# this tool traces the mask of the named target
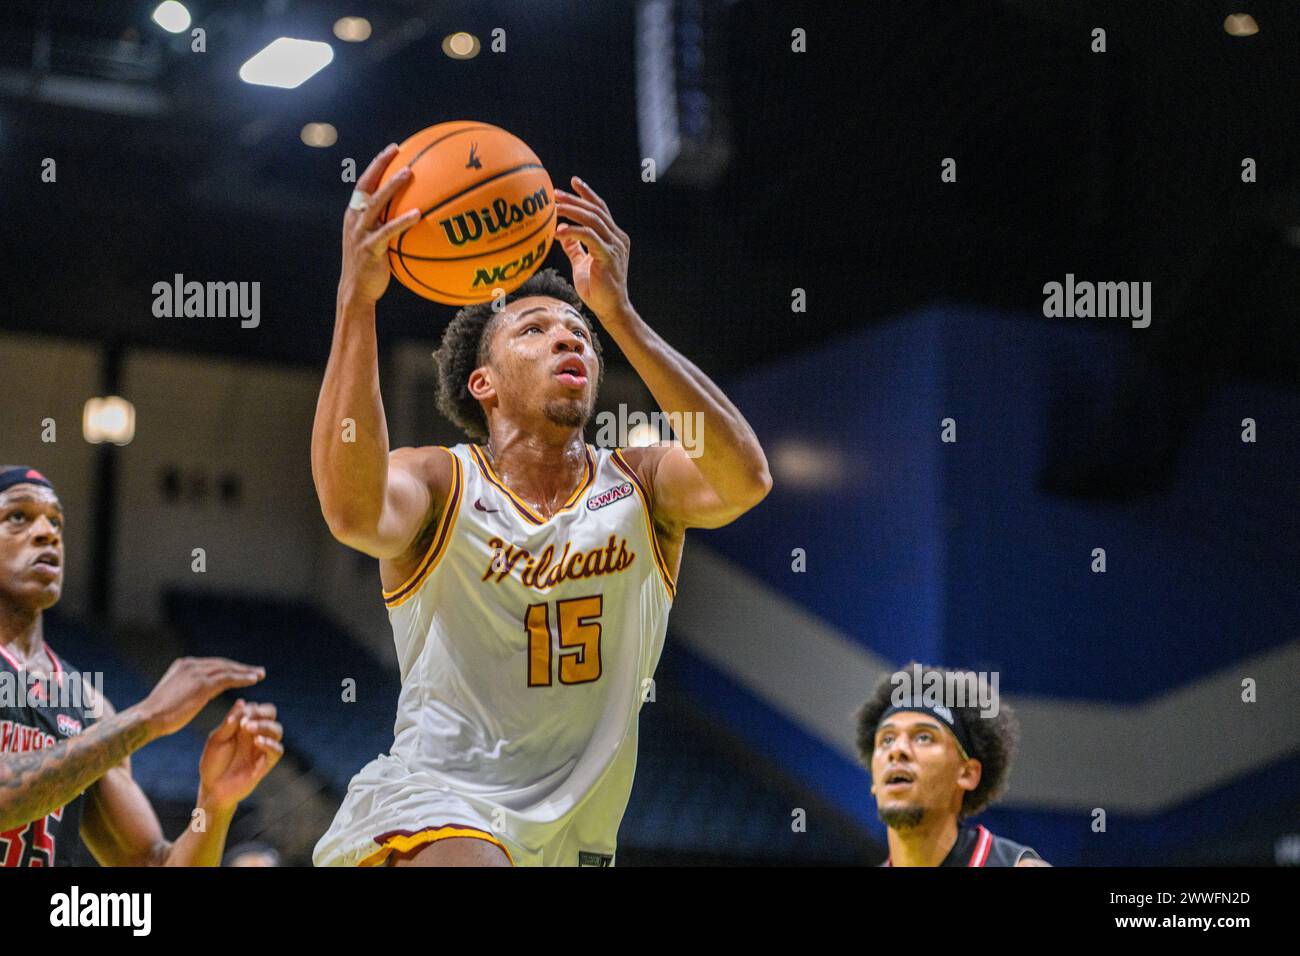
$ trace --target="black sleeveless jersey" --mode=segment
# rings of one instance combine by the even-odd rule
[[[72,669],[46,646],[54,670],[52,679],[44,681],[31,677],[4,647],[0,645],[0,752],[7,755],[49,748],[86,730],[95,720],[89,707],[65,706],[70,703],[88,704],[88,700],[50,700],[57,693],[55,685],[63,686]],[[44,817],[0,834],[0,867],[70,866],[88,862],[79,833],[84,793]]]
[[[1041,859],[1040,855],[1031,848],[994,835],[981,824],[974,827],[959,826],[957,839],[940,866],[945,867],[1013,867],[1022,859]],[[891,860],[887,859],[881,866],[892,866]]]

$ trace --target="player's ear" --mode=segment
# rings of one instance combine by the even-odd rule
[[[972,791],[977,788],[982,778],[982,765],[979,760],[972,758],[964,762],[957,778],[957,783],[960,788],[967,791]]]
[[[471,372],[467,384],[468,391],[475,400],[484,401],[495,396],[495,390],[490,369],[486,366],[481,366]]]

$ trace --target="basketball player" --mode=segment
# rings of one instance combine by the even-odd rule
[[[35,468],[0,466],[0,866],[34,866],[86,864],[79,841],[105,866],[219,866],[230,821],[237,806],[280,759],[282,731],[272,705],[239,701],[209,737],[200,760],[196,822],[172,843],[165,840],[153,808],[131,774],[130,754],[154,739],[178,731],[223,690],[251,685],[263,679],[263,670],[220,658],[176,660],[146,699],[118,713],[90,679],[83,682],[71,663],[57,655],[44,640],[43,612],[59,600],[63,581],[63,510],[50,482]]]
[[[626,292],[628,242],[601,198],[575,177],[575,194],[557,190],[558,239],[573,267],[574,287],[550,270],[535,274],[495,311],[491,304],[466,307],[449,324],[438,352],[439,408],[477,443],[390,450],[378,383],[375,305],[390,281],[384,246],[415,214],[376,227],[379,211],[410,174],[405,172],[371,195],[396,150],[392,145],[371,163],[345,216],[342,271],[333,346],[319,400],[312,444],[313,473],[324,516],[338,541],[379,559],[383,592],[396,642],[403,685],[393,747],[355,775],[335,820],[314,851],[317,865],[610,865],[635,771],[638,709],[662,648],[686,528],[726,525],[761,501],[771,486],[766,459],[751,428],[713,382],[660,338],[635,312]],[[616,342],[665,412],[703,412],[703,453],[692,459],[679,444],[612,450],[583,443],[603,367],[599,342],[584,303]],[[354,419],[356,442],[340,441],[342,422]]]
[[[970,827],[965,822],[983,810],[1004,790],[1018,733],[1018,723],[1010,707],[1002,702],[995,716],[983,717],[978,706],[949,707],[927,704],[918,696],[894,702],[895,683],[886,677],[859,713],[858,746],[862,763],[870,769],[879,818],[887,827],[889,854],[884,866],[1048,866],[1034,849],[994,835],[981,825]],[[927,675],[946,673],[910,663],[906,671]]]

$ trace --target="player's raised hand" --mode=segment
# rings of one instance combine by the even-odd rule
[[[410,167],[401,169],[380,188],[380,184],[387,168],[399,151],[395,144],[391,144],[373,159],[358,181],[344,218],[342,242],[343,252],[339,294],[365,302],[375,302],[384,294],[391,278],[386,252],[390,238],[406,230],[419,221],[419,210],[412,210],[386,223],[379,223],[379,219],[388,200],[409,182],[412,175]]]
[[[556,189],[557,215],[570,221],[558,225],[555,236],[572,264],[574,287],[588,307],[604,322],[631,308],[626,285],[631,238],[616,225],[605,201],[582,180],[575,176],[571,180],[578,194]]]
[[[276,708],[273,704],[252,703],[239,700],[231,709],[224,721],[209,736],[200,761],[200,804],[217,808],[232,808],[249,795],[283,756],[283,728],[276,718]]]
[[[174,661],[150,694],[136,706],[144,716],[151,740],[171,734],[188,724],[199,711],[225,690],[253,685],[265,677],[265,669],[222,658],[183,658]]]

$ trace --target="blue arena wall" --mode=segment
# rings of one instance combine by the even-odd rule
[[[1163,491],[1110,500],[1054,493],[1044,478],[1065,459],[1090,460],[1098,422],[1122,388],[1138,330],[939,304],[799,354],[727,386],[774,462],[775,488],[762,506],[728,528],[687,538],[719,552],[750,575],[880,658],[898,665],[911,659],[1000,673],[1002,694],[1135,706],[1297,639],[1295,600],[1300,540],[1295,437],[1300,431],[1300,395],[1271,385],[1232,384],[1215,388],[1186,424],[1171,481]],[[1243,793],[1272,806],[1300,794],[1299,729],[1290,753],[1156,815],[1111,815],[1124,840],[1092,840],[1086,817],[1028,806],[990,810],[988,820],[1067,863],[1138,862],[1168,853],[1182,835],[1212,836],[1239,815]],[[743,684],[699,658],[691,667],[695,699],[734,733],[879,836],[866,773]],[[805,463],[810,452],[823,457],[821,478],[783,480],[783,460]],[[940,442],[941,419],[956,420],[957,443]],[[1240,441],[1243,418],[1257,421],[1258,442]],[[1107,574],[1089,568],[1096,546],[1106,550]],[[792,572],[792,550],[806,549],[807,572]],[[1137,435],[1150,428],[1139,401],[1132,427]]]

